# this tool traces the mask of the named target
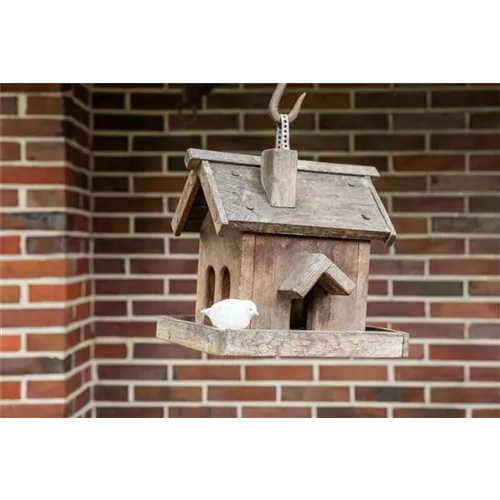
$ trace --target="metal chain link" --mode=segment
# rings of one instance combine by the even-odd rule
[[[290,150],[290,134],[289,119],[288,114],[280,114],[280,123],[277,127],[276,136],[276,140],[275,145],[276,149],[285,149]]]

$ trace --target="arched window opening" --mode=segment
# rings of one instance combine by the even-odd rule
[[[215,272],[212,266],[209,266],[206,271],[205,284],[205,308],[208,308],[212,306],[214,302],[215,286]],[[205,316],[204,319],[204,324],[211,325],[209,318]]]
[[[231,285],[230,280],[230,274],[228,269],[225,265],[222,269],[221,274],[221,300],[230,298]]]

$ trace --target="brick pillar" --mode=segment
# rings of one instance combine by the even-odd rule
[[[0,408],[2,417],[33,417],[90,416],[92,308],[89,252],[91,224],[90,212],[89,155],[91,122],[88,90],[84,85],[46,84],[1,84],[1,179],[2,229],[0,270],[2,283],[1,296],[2,404]]]

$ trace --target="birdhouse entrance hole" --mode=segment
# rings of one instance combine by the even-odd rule
[[[303,299],[295,299],[291,300],[290,319],[289,329],[293,330],[307,330],[308,320],[309,299],[310,295],[309,294]]]
[[[225,265],[222,269],[221,274],[221,300],[222,300],[230,298],[231,285],[230,280],[230,274],[228,269]]]
[[[289,328],[293,330],[303,330],[307,329],[307,308],[306,299],[293,299],[291,302],[290,319],[290,323]]]
[[[291,299],[290,304],[291,304],[290,311],[290,319],[289,328],[292,330],[307,330],[311,329],[311,320],[314,314],[312,312],[312,306],[315,298],[324,294],[322,287],[316,284],[304,298]]]

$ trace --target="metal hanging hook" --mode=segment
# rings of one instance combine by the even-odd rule
[[[286,87],[286,84],[282,83],[278,84],[271,98],[268,109],[270,117],[276,124],[280,124],[281,120],[281,116],[278,111],[278,107]],[[298,115],[303,101],[306,96],[306,93],[303,93],[297,100],[291,111],[288,114],[288,122],[291,123],[296,119]]]
[[[188,126],[192,125],[196,122],[197,116],[197,110],[195,104],[191,105],[191,109],[192,113],[190,119],[186,118],[183,112],[183,104],[182,102],[178,102],[176,106],[177,111],[178,115],[184,124]]]
[[[178,114],[183,123],[188,126],[194,125],[197,119],[197,112],[203,108],[203,97],[208,94],[212,90],[221,84],[184,84],[182,90],[181,96],[176,106]],[[188,118],[183,112],[184,109],[191,109],[191,114]]]

